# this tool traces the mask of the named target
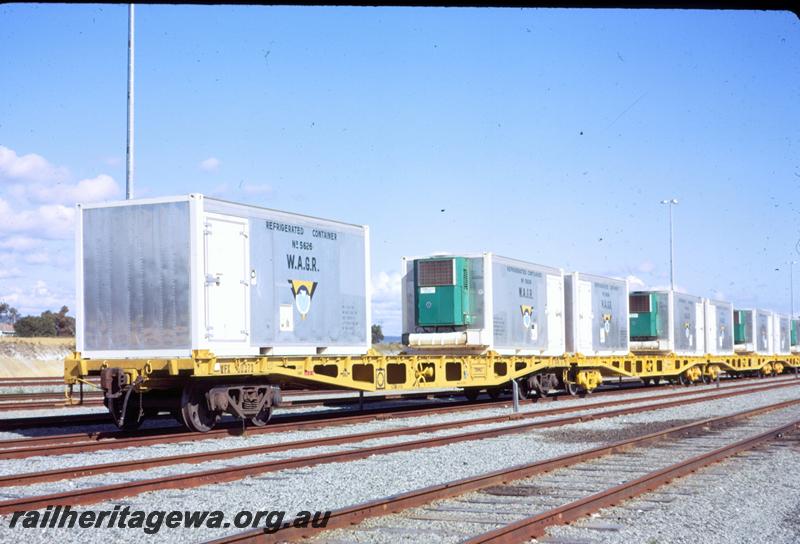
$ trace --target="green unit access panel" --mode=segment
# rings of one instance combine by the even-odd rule
[[[746,320],[744,311],[736,310],[734,313],[734,344],[742,344],[747,342],[746,333]]]
[[[469,261],[462,257],[448,258],[422,259],[415,261],[415,292],[417,325],[424,327],[455,326],[470,325],[472,321],[469,269]]]
[[[800,320],[794,319],[791,322],[791,335],[790,346],[797,346],[800,342],[797,341],[800,340]]]
[[[658,338],[659,322],[657,298],[655,293],[634,293],[629,296],[630,330],[630,337],[632,340],[639,339],[653,339]]]

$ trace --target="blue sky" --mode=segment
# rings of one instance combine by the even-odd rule
[[[669,281],[666,210],[658,201],[675,196],[676,282],[686,292],[789,312],[789,282],[785,262],[800,254],[800,44],[800,23],[790,13],[706,11],[138,6],[137,10],[136,89],[136,196],[156,196],[195,192],[372,226],[374,315],[388,333],[399,333],[399,263],[401,255],[487,251],[571,270],[629,277],[634,287],[666,286]],[[7,5],[0,6],[0,267],[0,297],[28,312],[74,304],[73,208],[76,201],[119,199],[124,195],[127,6]]]

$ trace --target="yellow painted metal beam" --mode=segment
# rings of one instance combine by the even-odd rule
[[[574,366],[581,370],[596,370],[604,377],[676,377],[696,367],[688,375],[711,374],[719,370],[741,372],[774,371],[779,361],[784,369],[800,367],[800,354],[788,356],[721,356],[681,357],[677,356],[631,355],[616,357],[586,357],[578,354],[559,357],[511,356],[489,353],[482,355],[383,355],[373,351],[363,356],[254,357],[224,358],[207,351],[195,351],[191,358],[159,359],[87,359],[75,352],[65,359],[65,383],[71,385],[91,375],[98,375],[103,368],[120,368],[133,380],[141,375],[145,389],[149,384],[177,378],[218,378],[252,376],[276,382],[294,380],[365,391],[459,387],[492,387],[505,384],[512,380],[546,370],[566,369]]]

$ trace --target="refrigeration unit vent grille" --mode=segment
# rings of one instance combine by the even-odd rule
[[[630,313],[647,313],[651,312],[651,298],[649,294],[637,294],[635,295],[630,295],[629,300],[629,309]]]
[[[453,259],[447,260],[423,261],[418,263],[418,276],[417,281],[419,287],[431,287],[449,285],[455,285],[453,274],[454,272]]]

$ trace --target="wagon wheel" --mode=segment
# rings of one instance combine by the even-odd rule
[[[681,385],[685,386],[689,386],[691,384],[691,380],[686,376],[685,372],[681,373],[678,377],[678,381]]]
[[[260,427],[266,426],[271,418],[273,411],[273,407],[265,405],[257,415],[250,418],[250,422],[255,426]]]
[[[480,389],[476,388],[464,388],[463,392],[465,396],[468,401],[472,402],[476,401],[480,393]]]
[[[644,385],[649,387],[652,383],[652,379],[648,377],[644,377],[646,378],[641,378],[641,380]]]
[[[221,412],[212,412],[208,407],[205,396],[205,391],[197,385],[190,384],[184,387],[181,399],[181,409],[185,425],[191,430],[199,432],[208,432],[218,423],[221,418]]]
[[[653,378],[652,377],[653,385],[658,386],[661,382],[661,377],[658,376]]]

